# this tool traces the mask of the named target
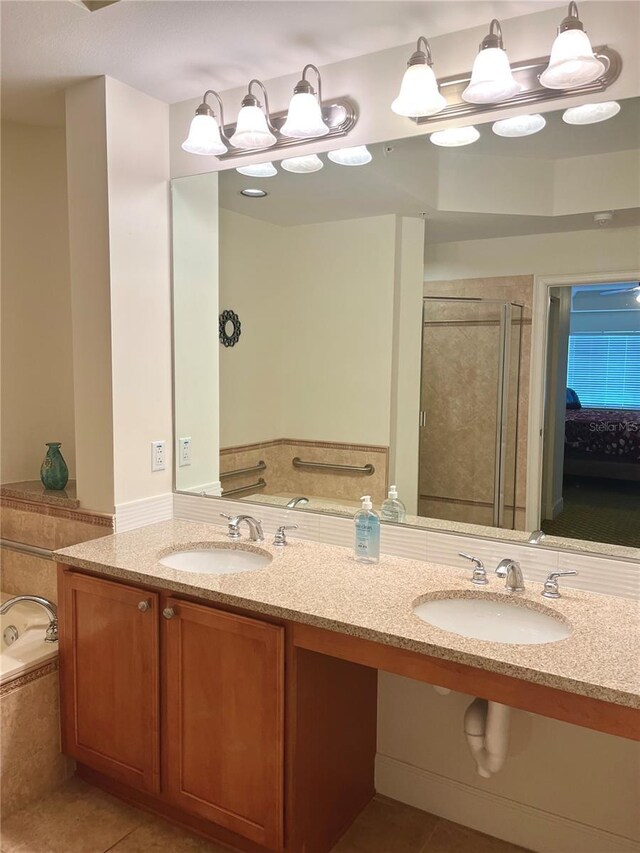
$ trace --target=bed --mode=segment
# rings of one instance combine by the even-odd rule
[[[608,477],[616,479],[640,480],[640,410],[580,408],[566,411],[565,434],[565,474]]]

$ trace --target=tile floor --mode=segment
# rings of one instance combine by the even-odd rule
[[[3,823],[0,838],[0,853],[125,853],[228,853],[227,849],[202,839],[123,803],[77,779],[72,779],[51,795],[16,813]],[[377,796],[367,807],[334,849],[333,853],[527,853],[523,849],[391,800]]]

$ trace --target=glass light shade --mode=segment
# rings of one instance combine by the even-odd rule
[[[605,66],[594,54],[588,35],[582,29],[568,29],[557,36],[552,47],[549,64],[540,76],[540,82],[545,88],[556,89],[568,89],[588,84],[598,79],[605,71]]]
[[[324,121],[320,105],[315,95],[307,92],[300,92],[292,96],[286,121],[280,129],[280,133],[285,136],[298,139],[312,138],[327,135],[331,131]]]
[[[264,162],[266,163],[254,164],[241,167],[237,167],[236,171],[241,174],[246,176],[263,178],[277,176],[277,170],[272,162]]]
[[[516,116],[494,122],[492,128],[494,133],[499,136],[509,138],[523,137],[535,134],[543,129],[546,125],[546,121],[542,115],[538,114],[529,115]]]
[[[446,98],[440,93],[435,75],[431,67],[425,63],[410,65],[405,72],[398,97],[392,102],[391,108],[393,112],[401,116],[412,117],[430,116],[436,114],[446,107],[447,103]]]
[[[372,156],[365,145],[361,145],[328,152],[328,158],[333,162],[340,165],[349,166],[355,166],[364,165],[372,161]]]
[[[592,124],[607,120],[613,117],[619,113],[621,108],[619,103],[614,101],[606,102],[587,104],[569,108],[564,112],[562,118],[565,123],[572,125],[585,125]]]
[[[283,169],[289,172],[300,174],[310,173],[322,169],[324,164],[316,154],[281,160],[281,165]]]
[[[465,126],[463,127],[446,129],[441,131],[437,131],[431,134],[430,141],[435,144],[444,147],[458,147],[471,144],[479,139],[480,134],[474,126]]]
[[[503,49],[495,47],[481,49],[475,58],[470,82],[463,92],[461,97],[466,102],[475,104],[496,103],[511,98],[522,90],[522,86],[513,78],[507,54]]]
[[[242,106],[239,112],[235,131],[230,140],[231,144],[236,148],[244,150],[266,148],[275,144],[277,140],[274,134],[269,130],[264,112],[257,106]]]
[[[225,153],[228,149],[221,138],[219,125],[216,119],[211,115],[201,114],[194,117],[191,123],[188,137],[182,144],[182,149],[190,153],[202,155],[220,155]]]

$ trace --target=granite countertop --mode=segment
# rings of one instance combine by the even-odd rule
[[[384,555],[376,565],[357,563],[350,549],[320,543],[291,539],[286,549],[263,544],[258,549],[273,556],[268,566],[251,572],[220,575],[186,572],[161,566],[159,559],[171,551],[210,546],[234,547],[222,528],[210,524],[172,520],[101,538],[55,552],[61,562],[136,584],[152,586],[367,639],[629,707],[640,707],[640,602],[566,588],[558,601],[542,599],[540,583],[527,583],[527,591],[507,598],[534,609],[554,612],[573,627],[570,637],[554,643],[530,645],[503,644],[467,638],[429,625],[413,614],[413,603],[425,596],[438,597],[443,590],[457,595],[507,597],[502,579],[491,578],[489,586],[477,590],[469,583],[470,571]],[[241,547],[253,548],[245,538]]]
[[[0,497],[11,498],[53,505],[66,508],[77,509],[80,503],[77,497],[75,480],[70,480],[64,490],[46,490],[40,480],[9,483],[0,485]]]

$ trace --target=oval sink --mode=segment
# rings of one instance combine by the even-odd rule
[[[213,548],[207,548],[174,552],[163,557],[159,561],[161,565],[182,571],[212,574],[224,574],[252,571],[262,568],[270,563],[272,559],[271,555],[264,551],[248,550],[237,548]]]
[[[539,644],[559,641],[569,636],[571,632],[570,625],[552,615],[504,600],[471,597],[469,598],[447,598],[426,600],[414,606],[414,613],[422,620],[439,628],[470,638],[502,643],[523,644]]]

